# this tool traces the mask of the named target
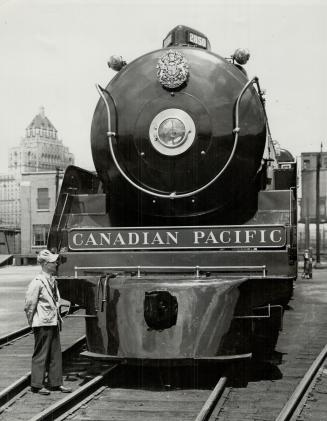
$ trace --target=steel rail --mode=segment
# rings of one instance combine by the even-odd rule
[[[57,416],[56,421],[62,421],[68,419],[73,416],[74,413],[86,405],[91,401],[94,399],[108,388],[108,386],[100,386],[95,392],[90,394],[84,399],[80,400],[77,404],[73,406],[64,413],[58,417]]]
[[[71,415],[72,408],[78,408],[82,402],[90,395],[95,393],[103,384],[103,383],[110,372],[116,369],[120,366],[120,364],[116,364],[107,369],[101,374],[97,376],[73,392],[67,395],[67,396],[31,418],[29,421],[52,421],[60,416],[61,418],[65,418],[63,414]]]
[[[196,418],[195,421],[207,421],[211,415],[213,411],[225,388],[225,385],[227,381],[227,377],[221,377],[213,390],[204,404],[202,408]]]
[[[27,326],[22,328],[4,335],[0,336],[0,349],[4,346],[8,345],[13,342],[26,336],[32,332],[32,328],[29,326]],[[68,313],[67,311],[64,311],[60,313],[62,317],[67,317]]]
[[[6,388],[0,393],[0,414],[2,414],[11,404],[11,403],[15,401],[18,396],[23,390],[29,386],[31,377],[31,372],[28,372],[28,373],[18,379]]]
[[[0,337],[0,348],[16,340],[28,335],[30,332],[31,334],[31,327],[27,326],[27,327],[22,328],[10,333],[4,335]]]
[[[296,410],[308,388],[313,380],[319,369],[322,365],[327,356],[327,345],[326,345],[315,360],[308,370],[283,408],[279,414],[275,421],[286,421],[290,420]]]
[[[31,372],[29,372],[14,382],[6,388],[0,392],[0,414],[5,410],[12,401],[16,399],[16,396],[24,389],[30,385],[31,376]],[[81,346],[85,341],[85,335],[78,339],[71,345],[62,352],[63,357],[69,354],[72,350]]]

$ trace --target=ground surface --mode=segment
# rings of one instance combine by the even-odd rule
[[[314,270],[312,279],[304,279],[300,277],[295,284],[294,295],[289,304],[289,308],[284,314],[284,328],[280,335],[276,348],[276,364],[254,367],[260,370],[256,376],[256,370],[252,371],[252,376],[245,387],[233,388],[230,392],[226,392],[225,400],[219,413],[215,419],[219,421],[274,421],[314,360],[327,343],[327,268]],[[315,417],[312,409],[309,420],[322,421],[327,420],[327,415],[323,418]]]
[[[0,337],[20,328],[27,326],[27,323],[24,311],[24,298],[26,289],[29,283],[40,270],[40,266],[5,266],[0,268]]]

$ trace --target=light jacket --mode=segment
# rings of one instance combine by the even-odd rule
[[[28,322],[31,327],[48,326],[57,326],[59,319],[59,301],[60,299],[59,292],[53,277],[43,271],[35,277],[28,286],[25,298],[25,305],[24,309]],[[55,304],[55,298],[52,293],[51,285],[55,285],[56,290],[57,292],[58,300]]]

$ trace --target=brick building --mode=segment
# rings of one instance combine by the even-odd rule
[[[39,250],[45,247],[47,243],[48,233],[55,208],[57,191],[59,190],[63,175],[62,171],[58,172],[54,171],[45,171],[41,172],[37,172],[23,173],[22,176],[20,189],[21,211],[21,255],[27,260],[34,257]]]
[[[327,152],[307,152],[301,154],[301,174],[302,196],[301,205],[300,222],[304,222],[307,217],[311,223],[315,223],[316,219],[316,184],[317,168],[318,158],[320,161],[320,181],[319,185],[320,189],[319,206],[321,223],[327,223]]]
[[[309,152],[301,153],[301,178],[300,176],[301,186],[300,213],[298,232],[298,246],[301,253],[306,248],[311,247],[315,255],[317,227],[316,225],[317,219],[317,195],[317,165],[320,164],[319,173],[319,220],[320,243],[321,253],[327,254],[327,152]]]

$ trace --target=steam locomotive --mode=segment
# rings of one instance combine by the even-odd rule
[[[94,113],[91,130],[91,145],[96,174],[71,165],[66,169],[49,235],[48,248],[59,250],[61,255],[58,279],[62,297],[85,309],[87,348],[86,355],[98,359],[148,363],[167,362],[189,364],[196,360],[221,361],[254,357],[268,358],[276,344],[285,307],[290,299],[297,274],[296,233],[296,164],[291,154],[279,148],[272,140],[265,110],[265,101],[257,78],[249,79],[243,67],[250,54],[241,48],[227,59],[211,52],[210,43],[204,34],[184,26],[176,26],[164,39],[162,48],[144,55],[127,64],[120,56],[111,56],[108,65],[118,72],[105,88],[98,85],[99,99]]]

